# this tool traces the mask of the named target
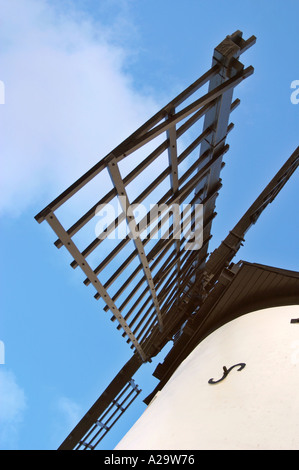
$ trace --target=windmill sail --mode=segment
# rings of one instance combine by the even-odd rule
[[[72,269],[80,268],[85,276],[84,285],[93,286],[95,298],[103,303],[104,311],[110,311],[112,321],[133,350],[132,357],[85,416],[61,445],[60,449],[95,448],[94,430],[106,431],[110,427],[103,423],[102,417],[125,389],[130,388],[134,374],[143,364],[160,352],[168,341],[176,335],[192,315],[200,315],[200,308],[223,270],[238,250],[246,232],[277,194],[299,164],[298,148],[246,215],[214,254],[208,260],[208,250],[217,199],[221,185],[220,173],[224,165],[224,156],[229,148],[226,139],[233,126],[229,117],[241,101],[232,98],[235,87],[254,72],[251,66],[245,68],[239,59],[242,53],[255,43],[255,36],[245,41],[238,30],[215,48],[211,68],[82,176],[35,217],[38,223],[46,221],[57,235],[56,247],[66,249],[72,257]],[[93,202],[67,228],[58,214],[96,180],[98,184]],[[106,209],[112,216],[101,226]],[[101,227],[95,235],[94,226]],[[140,390],[132,387],[137,396]]]

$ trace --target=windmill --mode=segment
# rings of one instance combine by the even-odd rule
[[[294,152],[217,249],[209,255],[209,245],[217,198],[222,185],[220,177],[225,155],[229,149],[226,139],[234,127],[229,116],[240,103],[240,99],[233,99],[234,88],[255,72],[252,66],[245,68],[239,57],[255,43],[256,37],[244,40],[242,32],[236,31],[221,42],[214,50],[211,68],[90,169],[35,217],[38,223],[46,221],[57,235],[55,246],[59,249],[64,247],[73,258],[71,265],[73,269],[81,268],[85,276],[84,284],[95,288],[94,298],[104,302],[104,310],[109,313],[117,329],[132,350],[132,356],[61,445],[60,450],[95,450],[100,442],[142,391],[134,380],[135,373],[160,352],[168,342],[173,342],[173,346],[162,364],[158,366],[154,374],[159,380],[159,385],[145,401],[149,405],[157,393],[163,389],[176,370],[204,338],[231,320],[249,311],[253,303],[256,308],[270,304],[264,298],[273,299],[274,304],[298,302],[299,275],[245,262],[234,264],[233,260],[245,240],[246,233],[275,198],[299,165],[299,146]],[[103,191],[69,228],[65,228],[56,213],[97,178],[107,181],[107,176],[111,183],[107,191],[102,183]],[[273,282],[266,283],[263,292],[257,292],[253,285],[251,292],[251,306],[240,290],[241,282],[247,283],[255,276],[264,276]],[[96,234],[87,228],[94,225],[97,216],[104,207],[115,208],[113,216]],[[76,238],[82,233],[92,235],[83,249],[76,244]],[[104,246],[116,233],[114,247],[108,251]],[[220,307],[223,298],[231,299],[230,305]],[[236,281],[239,287],[238,303],[234,297]],[[273,283],[278,286],[281,281],[281,289],[273,292]],[[146,207],[146,211],[136,215],[136,209]],[[224,367],[224,379],[231,371]],[[289,277],[292,282],[283,282]]]

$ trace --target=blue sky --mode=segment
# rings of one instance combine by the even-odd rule
[[[223,185],[217,204],[218,215],[213,224],[212,250],[218,245],[298,145],[299,106],[291,103],[291,83],[299,78],[298,2],[294,0],[235,1],[167,0],[86,0],[68,1],[0,0],[0,79],[5,85],[5,104],[0,106],[1,150],[0,199],[1,293],[0,340],[5,344],[5,364],[0,366],[0,449],[56,449],[131,356],[130,349],[83,283],[80,273],[71,269],[67,253],[54,247],[55,236],[46,224],[37,225],[34,216],[79,176],[118,144],[131,132],[209,68],[214,47],[235,30],[242,30],[245,38],[255,35],[258,41],[241,59],[246,66],[253,65],[256,73],[239,86],[234,96],[241,99],[241,104],[232,116],[235,127],[228,139],[230,150],[225,158],[226,166],[222,173]],[[298,194],[299,176],[297,172],[247,235],[246,243],[236,258],[298,271]],[[112,449],[145,408],[142,401],[157,383],[152,374],[159,358],[151,364],[144,365],[135,380],[143,390],[141,397],[102,445],[103,449]]]

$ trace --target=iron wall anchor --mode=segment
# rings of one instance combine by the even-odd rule
[[[224,380],[228,375],[231,371],[233,369],[236,367],[239,367],[238,371],[239,371],[243,370],[246,366],[246,364],[244,363],[240,363],[233,366],[228,369],[224,366],[223,369],[224,373],[222,377],[222,378],[217,381],[216,382],[213,378],[209,380],[208,384],[216,384]]]

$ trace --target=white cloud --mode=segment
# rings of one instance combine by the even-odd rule
[[[14,374],[10,371],[1,368],[0,371],[0,449],[5,450],[16,450],[16,448],[20,426],[23,420],[24,413],[26,406],[26,401],[25,394],[21,387],[17,383]]]
[[[123,48],[110,43],[111,31],[86,16],[70,10],[66,13],[55,9],[51,3],[44,0],[0,0],[0,61],[1,65],[0,78],[5,84],[5,104],[0,106],[0,125],[1,131],[0,214],[18,215],[34,201],[41,200],[46,204],[112,149],[157,109],[152,99],[137,93],[130,78],[124,71],[126,52]]]
[[[55,402],[52,407],[52,415],[51,432],[50,443],[53,449],[57,449],[68,435],[71,432],[81,419],[84,413],[81,407],[75,402],[71,399],[67,397],[63,396],[58,398]]]
[[[77,424],[81,418],[82,416],[82,410],[80,406],[76,403],[70,399],[66,397],[62,397],[58,400],[58,404],[57,406],[58,410],[63,416],[63,420],[66,429],[73,429]]]

